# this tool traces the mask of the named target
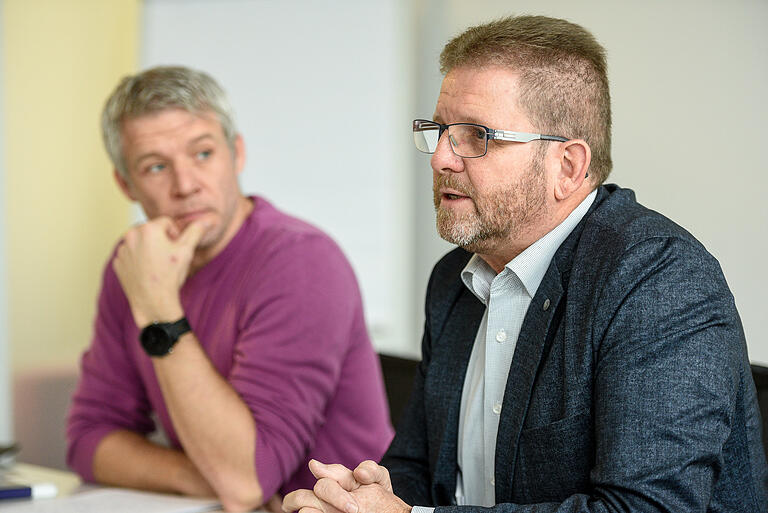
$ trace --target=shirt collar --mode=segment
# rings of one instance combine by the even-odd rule
[[[530,298],[534,296],[556,251],[585,215],[595,199],[598,190],[593,190],[561,223],[506,264],[502,274],[508,271],[513,273],[519,278]],[[461,272],[461,277],[466,287],[486,305],[490,294],[490,286],[496,275],[492,268],[478,255],[474,254]]]

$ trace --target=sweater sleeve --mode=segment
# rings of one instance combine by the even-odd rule
[[[154,423],[150,417],[150,407],[148,399],[124,336],[123,323],[132,320],[128,304],[118,280],[112,269],[111,259],[104,271],[91,344],[81,359],[81,374],[78,386],[73,397],[67,422],[67,464],[86,481],[94,481],[92,466],[93,455],[100,441],[110,432],[120,429],[146,434],[154,430]]]
[[[361,305],[358,288],[351,268],[336,244],[322,234],[297,234],[266,245],[256,267],[248,271],[252,275],[242,277],[241,300],[246,306],[240,318],[233,367],[228,380],[252,411],[257,429],[255,456],[257,475],[265,497],[270,497],[297,469],[312,449],[318,431],[326,421],[326,411],[338,385],[343,365],[356,331],[363,330],[358,336],[367,338],[361,320]],[[359,404],[363,415],[367,405]]]

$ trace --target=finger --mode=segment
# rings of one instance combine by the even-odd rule
[[[335,508],[331,505],[321,500],[310,490],[302,489],[290,493],[283,498],[282,507],[282,511],[286,513],[297,511],[300,513],[344,513]]]
[[[309,461],[309,468],[313,475],[318,479],[325,478],[329,478],[336,481],[346,490],[351,491],[357,488],[360,485],[356,482],[351,470],[340,464],[334,464],[328,465],[313,459]]]
[[[358,465],[353,474],[356,481],[362,484],[379,484],[390,491],[392,490],[390,477],[388,470],[384,467],[371,460],[366,460]]]
[[[322,502],[316,497],[312,491],[304,489],[300,489],[287,494],[282,501],[282,510],[287,513],[307,509],[312,509],[322,511]]]
[[[275,493],[271,498],[262,505],[261,509],[268,512],[275,513],[282,513],[282,498],[279,493]]]
[[[313,487],[314,495],[323,502],[331,506],[337,510],[348,513],[358,513],[359,507],[356,501],[350,492],[346,490],[336,481],[330,478],[320,478]]]
[[[135,246],[136,241],[138,237],[138,231],[140,228],[140,226],[136,226],[126,231],[120,241],[118,247],[131,246]]]
[[[166,230],[165,231],[166,235],[172,240],[178,239],[181,233],[181,232],[175,222],[171,222],[162,227]]]
[[[192,222],[186,227],[177,240],[177,244],[186,247],[194,248],[201,240],[205,230],[205,228],[203,224],[199,222]]]
[[[115,273],[119,276],[124,262],[127,258],[126,254],[128,250],[125,244],[120,244],[118,247],[114,257],[112,261],[112,268]]]
[[[143,226],[150,228],[158,228],[169,235],[173,233],[178,234],[179,229],[170,217],[166,216],[159,216],[146,222]]]
[[[161,216],[135,225],[126,232],[123,238],[128,245],[134,246],[139,243],[146,240],[151,239],[157,240],[158,237],[162,237],[168,240],[173,240],[178,237],[179,232],[178,228],[172,220],[166,216]]]

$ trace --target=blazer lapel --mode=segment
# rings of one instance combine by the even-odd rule
[[[517,454],[518,444],[539,364],[546,347],[550,346],[558,324],[556,320],[561,313],[561,300],[564,295],[560,273],[556,265],[552,262],[529,307],[520,332],[510,368],[504,396],[497,438],[508,442],[496,444],[495,463],[495,490],[497,503],[504,497],[509,498],[512,493],[511,486],[514,475],[514,467]]]

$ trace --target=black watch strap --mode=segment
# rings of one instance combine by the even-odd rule
[[[173,347],[181,336],[187,332],[191,331],[191,327],[185,317],[180,318],[177,322],[167,323],[154,322],[142,329],[139,338],[142,346],[149,356],[156,357],[162,357],[172,352]]]

